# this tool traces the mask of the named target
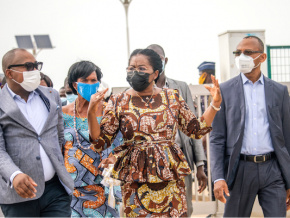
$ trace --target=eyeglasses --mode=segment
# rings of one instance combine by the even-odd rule
[[[139,71],[137,72],[141,73],[139,72],[144,73],[142,72],[147,70],[147,68],[141,66],[136,68],[135,68],[131,66],[130,66],[126,68],[126,71],[128,72]]]
[[[43,65],[43,62],[27,62],[23,64],[13,65],[9,65],[8,68],[9,69],[13,67],[26,67],[27,71],[32,71],[36,68],[37,70],[41,70]]]
[[[136,71],[130,71],[128,72],[127,70],[127,76],[131,77],[135,74],[137,73],[141,76],[143,76],[147,74],[152,75],[154,72],[150,74],[151,73],[147,73],[140,71],[134,70]]]
[[[237,50],[239,51],[235,51],[232,53],[236,56],[240,56],[241,54],[242,53],[247,56],[250,56],[256,53],[264,53],[260,51],[244,50],[246,51],[242,51],[244,52]]]

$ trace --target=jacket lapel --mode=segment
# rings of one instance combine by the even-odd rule
[[[32,125],[30,123],[25,117],[12,97],[8,89],[6,84],[2,90],[0,97],[1,100],[0,107],[8,116],[16,122],[18,123],[25,128],[33,132],[36,132]]]
[[[237,116],[235,120],[239,120],[241,122],[237,125],[233,124],[234,128],[237,128],[238,133],[236,139],[236,141],[234,145],[234,148],[229,161],[229,166],[227,180],[228,186],[231,191],[235,178],[236,178],[236,174],[239,162],[241,149],[242,147],[242,143],[244,131],[245,119],[245,109],[246,111],[245,104],[245,99],[244,95],[243,84],[241,76],[239,76],[241,75],[237,76],[235,81],[233,85],[233,89],[236,94],[235,103],[237,105],[237,109],[235,115],[236,116]]]
[[[273,96],[273,88],[272,81],[268,78],[264,76],[264,82],[265,96],[266,106],[267,114],[269,114],[269,108],[272,108],[273,106],[273,102],[274,104],[273,99],[274,99]]]
[[[49,94],[45,95],[44,94],[40,89],[36,89],[36,92],[39,93],[40,96],[47,108],[49,112],[47,119],[44,125],[42,130],[41,131],[40,135],[46,130],[50,128],[51,120],[52,120],[55,115],[56,117],[57,104],[55,102],[54,96],[52,92],[49,92]]]

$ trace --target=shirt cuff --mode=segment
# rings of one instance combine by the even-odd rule
[[[196,163],[196,167],[203,166],[204,166],[204,161],[199,161]]]
[[[225,179],[220,178],[222,179],[216,179],[214,182],[214,184],[219,181],[224,180]]]
[[[15,177],[19,174],[24,173],[20,171],[16,171],[11,175],[10,180],[11,184],[10,188],[13,188],[13,181]]]

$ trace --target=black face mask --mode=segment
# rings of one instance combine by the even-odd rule
[[[127,77],[126,79],[132,88],[136,91],[140,92],[146,89],[150,84],[153,80],[150,83],[149,80],[149,76],[152,75],[147,73],[135,71],[129,71],[131,72],[127,72]]]

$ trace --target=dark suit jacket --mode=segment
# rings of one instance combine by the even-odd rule
[[[194,169],[194,165],[193,164],[199,162],[197,161],[202,161],[206,160],[206,156],[205,156],[201,140],[192,139],[187,136],[182,132],[178,129],[181,140],[181,147],[189,164],[189,165],[192,170]],[[167,80],[169,88],[174,89],[178,89],[181,95],[191,110],[191,111],[195,113],[195,110],[193,101],[191,93],[187,84],[184,82],[167,78]]]
[[[242,79],[241,74],[220,85],[223,101],[222,99],[221,110],[216,115],[212,124],[213,129],[210,136],[210,144],[212,180],[214,181],[221,178],[226,179],[227,182],[230,189],[234,183],[240,155],[242,144],[246,110]],[[290,158],[289,154],[290,150],[290,113],[289,96],[287,87],[273,81],[266,77],[264,77],[264,83],[267,114],[270,128],[270,132],[274,151],[277,157],[283,177],[285,181],[287,190],[290,188],[290,172],[289,168]]]

